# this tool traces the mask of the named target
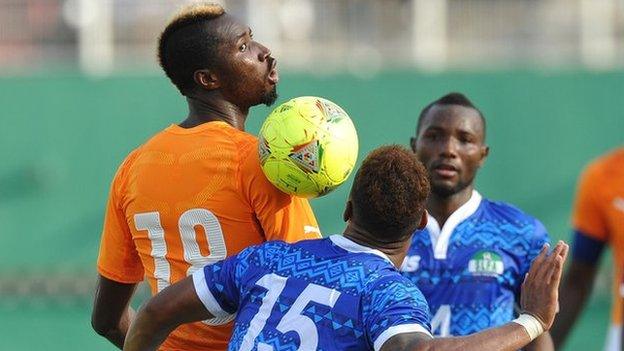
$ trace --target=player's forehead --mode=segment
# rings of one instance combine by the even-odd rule
[[[421,132],[432,128],[452,131],[455,130],[466,131],[479,134],[483,134],[484,127],[482,118],[477,110],[470,107],[458,105],[433,105],[424,115],[421,122]]]
[[[218,18],[210,24],[221,40],[225,43],[234,43],[240,38],[250,31],[250,29],[248,25],[236,17],[226,13]]]

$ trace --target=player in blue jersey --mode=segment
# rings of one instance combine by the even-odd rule
[[[237,255],[199,270],[189,277],[167,288],[150,300],[138,314],[130,328],[124,347],[127,351],[155,350],[171,331],[183,323],[237,314],[229,349],[245,351],[292,350],[480,350],[515,350],[527,344],[551,326],[556,312],[559,284],[563,262],[567,254],[567,245],[560,242],[549,256],[546,245],[529,272],[524,284],[522,305],[526,313],[512,323],[467,337],[432,339],[430,332],[428,306],[420,291],[396,269],[404,259],[414,231],[425,226],[427,218],[424,207],[429,188],[426,172],[414,154],[401,146],[386,146],[373,151],[363,163],[356,176],[343,217],[348,223],[343,236],[303,241],[292,245],[277,240],[249,248]]]
[[[548,239],[545,228],[539,221],[508,204],[484,199],[474,188],[474,180],[478,170],[486,160],[489,150],[485,143],[485,120],[481,112],[463,94],[451,93],[431,103],[421,111],[416,130],[416,136],[411,139],[411,147],[428,170],[432,192],[427,202],[428,222],[425,230],[414,237],[402,269],[405,276],[418,286],[429,303],[432,314],[432,330],[435,336],[468,335],[492,327],[503,325],[515,318],[514,306],[519,305],[521,285],[531,263]],[[527,350],[553,350],[549,333],[545,334],[529,346]]]

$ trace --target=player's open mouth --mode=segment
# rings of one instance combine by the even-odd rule
[[[277,62],[274,58],[271,63],[270,72],[269,70],[268,78],[269,82],[274,85],[278,83],[279,79],[279,75],[277,69]]]

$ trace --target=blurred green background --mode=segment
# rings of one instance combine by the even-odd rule
[[[59,73],[42,75],[0,78],[1,125],[0,130],[0,282],[0,350],[113,350],[111,346],[90,329],[90,307],[100,233],[109,184],[118,165],[129,152],[156,132],[183,119],[186,113],[184,101],[166,79],[151,75],[112,76],[105,78],[87,78],[77,73]],[[624,72],[593,73],[580,71],[513,70],[490,72],[421,74],[410,71],[381,71],[366,79],[347,74],[316,75],[291,73],[282,75],[279,103],[294,96],[315,95],[328,98],[344,107],[354,120],[360,139],[360,162],[368,151],[383,144],[396,143],[407,145],[420,110],[431,101],[450,91],[464,92],[482,110],[487,120],[490,157],[478,176],[478,189],[484,196],[513,203],[543,221],[554,239],[569,239],[569,216],[577,177],[586,162],[624,142]],[[607,257],[591,302],[565,350],[600,350],[608,322],[610,266],[611,259]],[[349,184],[312,203],[324,234],[339,233],[343,226],[341,215]],[[255,134],[270,108],[253,108],[247,124],[248,131]],[[135,305],[147,294],[142,291]]]

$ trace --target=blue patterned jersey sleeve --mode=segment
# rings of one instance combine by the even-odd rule
[[[241,264],[252,252],[254,248],[250,247],[236,255],[219,262],[205,266],[203,269],[196,271],[193,275],[193,280],[196,293],[208,311],[217,318],[226,318],[236,312],[238,308],[240,296],[240,276],[245,273],[244,269],[247,265]]]
[[[418,288],[412,283],[401,277],[392,277],[378,279],[363,298],[363,319],[369,341],[373,346],[374,350],[379,350],[384,343],[393,336],[404,333],[420,332],[431,336],[430,327],[430,314],[426,300]]]

